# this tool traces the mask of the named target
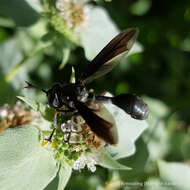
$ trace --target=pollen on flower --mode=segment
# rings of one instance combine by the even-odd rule
[[[56,3],[56,8],[57,8],[59,12],[61,17],[62,17],[66,24],[68,28],[72,28],[73,29],[77,32],[80,32],[82,28],[86,25],[88,18],[89,7],[87,4],[88,0],[57,0]]]
[[[41,144],[42,147],[46,145],[48,142],[47,140],[43,140],[42,139]]]
[[[53,147],[55,147],[55,143],[53,142],[52,142],[49,144]]]

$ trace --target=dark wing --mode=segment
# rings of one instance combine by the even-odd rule
[[[109,42],[93,60],[89,63],[84,71],[81,76],[79,80],[85,81],[90,81],[101,76],[106,74],[107,73],[112,70],[112,69],[124,55],[126,55],[132,47],[134,43],[136,40],[138,33],[138,29],[136,28],[129,28],[119,34]]]
[[[99,137],[103,139],[106,142],[110,144],[115,144],[117,143],[115,138],[113,134],[112,133],[112,129],[113,125],[109,122],[98,116],[89,108],[82,102],[77,101],[76,100],[75,105],[79,113],[84,119],[93,132]]]

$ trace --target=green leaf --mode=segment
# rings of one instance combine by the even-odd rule
[[[86,58],[90,60],[92,60],[108,42],[115,36],[119,33],[119,32],[116,26],[111,19],[105,9],[99,7],[95,7],[94,9],[93,7],[89,13],[89,20],[88,25],[82,33],[81,36],[81,43],[85,51]]]
[[[100,150],[102,154],[102,155],[101,159],[100,159],[98,164],[103,167],[110,169],[117,170],[128,170],[132,169],[126,166],[121,164],[115,160],[113,158],[108,152],[105,148],[101,148]]]
[[[1,167],[0,174],[0,189],[13,190],[11,189],[26,190],[40,190],[44,189],[51,180],[56,176],[58,169],[56,162],[53,157],[52,154],[40,146],[38,130],[34,127],[28,125],[7,129],[6,131],[0,134],[0,169]]]
[[[141,16],[147,13],[151,6],[151,1],[149,0],[138,0],[137,2],[133,3],[131,7],[130,8],[131,13],[136,15]]]
[[[11,69],[13,69],[22,58],[23,56],[20,50],[19,49],[18,45],[16,40],[12,38],[0,44],[0,55],[1,57],[0,62],[1,72],[0,79],[2,79],[2,74],[7,75],[7,73],[9,73]]]
[[[70,54],[70,49],[68,48],[63,48],[63,56],[61,64],[60,63],[59,69],[63,69],[66,64],[67,64]]]
[[[0,92],[1,94],[0,105],[4,104],[5,102],[9,103],[13,103],[16,99],[16,94],[18,94],[17,90],[21,88],[19,87],[23,85],[23,81],[27,79],[27,74],[25,67],[23,67],[23,62],[22,62],[24,58],[16,40],[14,39],[10,39],[0,44],[0,58],[1,56],[0,63]],[[14,77],[14,80],[11,79]]]
[[[145,170],[145,168],[147,161],[149,157],[147,146],[145,142],[144,142],[142,138],[139,138],[136,143],[136,153],[133,155],[129,157],[121,159],[119,161],[121,164],[129,166],[132,170],[128,172],[123,171],[119,171],[120,176],[123,181],[126,181],[124,180],[128,179],[128,181],[135,179],[134,178],[134,176],[138,176],[142,175],[142,174]]]
[[[169,147],[169,134],[167,130],[166,129],[166,125],[165,120],[164,118],[168,115],[169,111],[168,107],[162,102],[156,99],[145,97],[144,99],[147,104],[148,104],[149,110],[149,116],[147,122],[149,123],[149,127],[146,132],[144,136],[148,146],[150,159],[153,160],[162,159],[167,153],[168,155]]]
[[[42,11],[42,5],[40,1],[38,0],[25,0],[35,11],[40,12]]]
[[[89,14],[89,18],[88,27],[85,28],[81,35],[81,44],[83,47],[85,51],[85,55],[87,59],[91,60],[105,47],[118,33],[119,35],[119,31],[115,24],[111,19],[105,9],[98,7],[94,7],[96,8],[92,8]],[[130,54],[136,53],[142,51],[142,45],[139,44],[141,43],[135,43],[133,47],[130,52]]]
[[[28,4],[28,2],[24,0],[11,0],[7,1],[5,0],[1,0],[0,12],[5,16],[10,17],[13,19],[17,26],[28,26],[33,24],[38,20],[39,16],[39,15],[32,6],[30,5],[35,3],[32,3]],[[30,1],[35,1],[33,0],[32,0]]]
[[[186,136],[182,136],[183,140],[181,140],[181,145],[179,142],[178,144],[181,151],[183,155],[183,157],[185,160],[190,158],[190,132],[187,132],[189,133],[184,135]]]
[[[16,97],[23,101],[27,104],[33,109],[36,111],[37,111],[37,105],[36,101],[33,100],[26,97],[18,96]]]
[[[158,166],[160,174],[161,179],[165,182],[170,182],[172,186],[171,189],[180,190],[189,190],[190,188],[190,166],[182,163],[172,162],[173,163],[168,163],[164,161],[158,161]]]
[[[165,127],[165,123],[163,121],[159,121],[159,120],[154,124],[156,125],[150,125],[150,127],[146,132],[145,136],[144,136],[148,146],[150,159],[153,160],[162,159],[167,153],[168,155],[169,147],[169,135]]]
[[[135,142],[138,138],[148,126],[147,122],[138,120],[132,118],[121,109],[116,106],[112,104],[104,104],[104,105],[108,111],[112,114],[115,120],[119,138],[118,140],[118,144],[115,146],[108,146],[107,149],[113,156],[115,160],[116,159],[123,158],[131,155],[134,154],[135,150]]]
[[[167,184],[164,185],[160,179],[155,177],[149,177],[149,178],[144,184],[144,189],[147,190],[176,190],[172,188],[174,187],[172,186],[170,186]]]
[[[147,97],[145,97],[144,100],[148,104],[150,112],[153,117],[160,118],[166,117],[169,113],[169,109],[164,103],[159,100]],[[151,120],[150,116],[149,119],[150,120]]]
[[[41,115],[45,120],[52,121],[55,113],[55,110],[45,105],[35,101],[29,98],[20,96],[18,96],[16,97],[23,101],[27,104],[33,109],[41,114]]]
[[[72,71],[70,79],[70,83],[75,83],[75,71],[74,67],[72,67]]]
[[[2,27],[13,28],[15,25],[13,21],[9,18],[0,17],[0,26]]]
[[[68,182],[69,178],[70,179],[72,173],[72,169],[64,160],[62,163],[61,161],[61,166],[59,172],[59,181],[57,190],[63,190],[66,186]]]

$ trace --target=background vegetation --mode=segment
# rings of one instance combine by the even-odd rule
[[[148,190],[153,189],[190,189],[190,170],[189,166],[190,152],[190,133],[189,129],[190,119],[189,111],[190,103],[190,26],[190,2],[187,0],[175,1],[169,0],[165,1],[145,0],[113,0],[109,2],[101,0],[91,2],[91,5],[101,7],[109,14],[110,20],[120,31],[130,27],[138,27],[140,31],[138,39],[140,51],[131,55],[125,59],[110,73],[102,78],[96,80],[89,84],[88,89],[93,88],[97,94],[107,90],[115,95],[121,93],[134,93],[142,96],[150,108],[149,127],[136,143],[136,153],[132,156],[119,161],[124,164],[133,168],[133,171],[112,171],[99,167],[97,171],[93,174],[88,171],[74,172],[66,188],[67,190],[76,189],[86,189],[91,190],[104,188],[108,190],[113,189],[144,189]],[[69,81],[72,65],[76,70],[76,74],[81,72],[89,60],[87,53],[88,46],[96,46],[96,38],[92,44],[78,43],[75,39],[75,33],[71,32],[60,32],[61,29],[55,27],[57,21],[53,21],[53,16],[43,6],[44,13],[38,13],[38,6],[31,6],[36,4],[28,4],[29,1],[14,0],[12,1],[1,0],[0,8],[0,106],[7,104],[14,104],[17,100],[16,96],[23,95],[34,98],[42,102],[47,101],[41,92],[23,90],[25,80],[29,80],[41,87],[48,88],[55,82],[61,82],[65,83]],[[106,37],[106,25],[98,25],[98,22],[96,26]],[[55,189],[56,179],[46,189]],[[156,185],[140,184],[147,181],[157,183]],[[159,183],[160,182],[169,181],[176,186]],[[131,185],[127,184],[129,182],[139,182],[139,184]],[[119,185],[124,182],[123,186]]]

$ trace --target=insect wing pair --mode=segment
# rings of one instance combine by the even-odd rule
[[[131,28],[124,31],[119,34],[108,43],[100,52],[87,66],[80,78],[79,81],[88,82],[100,77],[111,71],[116,64],[118,64],[119,60],[129,52],[136,40],[138,33],[138,28]],[[122,109],[127,113],[131,115],[133,118],[143,120],[147,118],[148,114],[148,108],[147,106],[140,97],[130,94],[122,94],[114,97],[96,96],[95,101],[105,103],[110,103],[114,104]],[[85,120],[95,134],[106,141],[107,143],[112,144],[117,144],[117,134],[111,129],[115,126],[111,123],[98,116],[89,109],[85,104],[81,102],[77,102],[76,107],[79,112]]]
[[[132,47],[136,40],[138,33],[138,29],[134,28],[130,28],[120,33],[107,44],[93,60],[89,63],[84,71],[74,84],[61,85],[57,84],[52,86],[52,88],[47,91],[42,89],[43,92],[45,92],[48,98],[48,102],[50,106],[56,109],[57,113],[61,113],[64,114],[77,111],[83,118],[88,125],[95,134],[102,139],[107,143],[112,144],[117,144],[117,133],[113,131],[114,124],[97,115],[88,105],[87,102],[96,102],[97,104],[106,103],[111,103],[117,106],[122,109],[127,113],[131,115],[132,118],[143,120],[147,118],[148,114],[148,108],[141,98],[135,95],[129,94],[121,94],[117,96],[113,97],[101,96],[96,96],[89,93],[85,90],[84,84],[102,76],[111,71],[121,58],[127,54]],[[60,110],[60,107],[64,105],[68,106],[68,110]],[[36,87],[27,82],[28,85],[27,88]],[[50,137],[54,136],[52,133]],[[53,132],[56,130],[54,128]],[[51,140],[51,138],[48,139]]]

